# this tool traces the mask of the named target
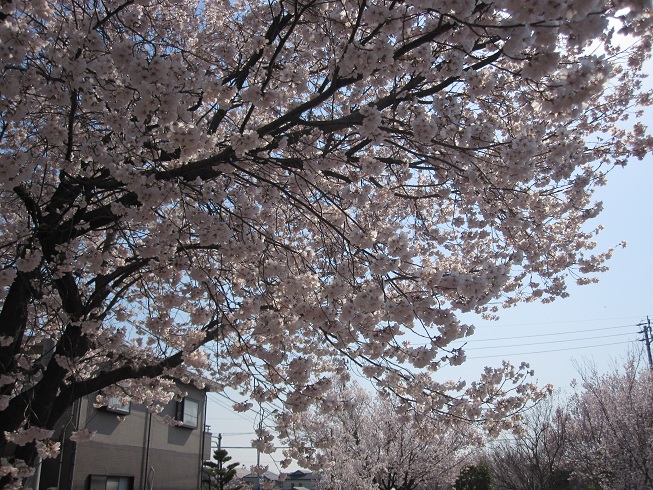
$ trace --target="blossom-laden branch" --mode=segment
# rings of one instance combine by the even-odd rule
[[[453,342],[474,332],[458,318],[467,311],[494,317],[502,306],[566,296],[565,284],[570,276],[582,283],[593,281],[612,251],[593,253],[595,233],[585,226],[601,209],[590,196],[609,168],[646,155],[653,143],[643,124],[626,125],[632,107],[650,104],[650,95],[641,89],[642,65],[650,55],[651,13],[646,1],[443,1],[436,7],[421,2],[388,0],[285,1],[113,0],[90,2],[12,0],[1,5],[0,178],[0,411],[0,430],[13,434],[33,428],[49,431],[66,406],[90,391],[128,378],[134,394],[160,376],[213,379],[215,389],[238,388],[260,403],[281,398],[290,410],[302,410],[329,387],[328,376],[355,367],[409,404],[457,418],[483,420],[495,431],[541,392],[526,381],[527,366],[489,369],[470,386],[436,381],[431,375],[443,365],[463,362],[465,352]],[[2,480],[16,482],[37,455],[35,438],[20,459],[3,440],[1,457],[17,460]],[[612,26],[634,41],[627,49]]]

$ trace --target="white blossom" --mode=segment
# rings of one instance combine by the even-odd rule
[[[87,442],[93,439],[97,431],[91,431],[86,428],[75,431],[73,431],[70,437],[71,441],[80,443]]]
[[[515,412],[548,391],[530,384],[526,370],[500,364],[463,385],[434,376],[442,366],[465,361],[456,341],[474,332],[459,316],[468,312],[492,317],[522,301],[550,301],[568,295],[568,282],[592,283],[605,268],[613,250],[595,250],[601,207],[591,196],[612,168],[646,156],[653,147],[653,136],[636,115],[653,101],[641,82],[653,43],[653,14],[641,1],[578,0],[529,2],[504,0],[479,5],[471,0],[334,2],[296,5],[278,1],[136,0],[114,8],[106,2],[3,1],[0,35],[2,137],[0,143],[0,305],[3,321],[0,343],[0,432],[29,447],[28,468],[39,451],[52,454],[47,435],[29,433],[44,420],[56,421],[76,398],[97,395],[95,406],[106,406],[110,397],[143,404],[153,413],[182,394],[173,379],[237,393],[236,410],[274,401],[284,405],[278,430],[287,430],[292,418],[317,403],[325,413],[340,411],[343,401],[329,396],[330,376],[346,376],[353,363],[381,391],[398,393],[411,402],[406,411],[440,410],[445,416],[480,418],[491,433],[513,425]],[[24,469],[9,464],[0,485],[17,486]],[[34,395],[26,412],[22,393]]]

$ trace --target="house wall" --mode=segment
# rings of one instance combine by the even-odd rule
[[[313,473],[309,472],[305,473],[300,471],[289,473],[283,483],[283,490],[290,490],[297,487],[302,487],[311,490],[315,489],[316,483],[315,478]]]
[[[64,440],[63,463],[47,461],[43,466],[40,490],[56,487],[56,481],[60,479],[60,490],[92,490],[90,475],[101,475],[121,477],[129,477],[134,485],[124,490],[194,490],[200,487],[200,471],[202,458],[206,452],[204,435],[205,393],[195,387],[183,385],[183,390],[188,392],[188,396],[199,402],[198,421],[196,429],[169,425],[162,420],[166,415],[174,419],[176,415],[177,402],[171,401],[160,414],[151,415],[142,405],[131,404],[130,413],[123,416],[103,409],[94,409],[95,393],[80,400],[70,418],[78,420],[75,424],[66,424],[69,428],[75,426],[84,427],[97,432],[91,441],[78,443]]]

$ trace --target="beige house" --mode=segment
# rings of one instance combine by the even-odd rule
[[[150,414],[143,405],[132,404],[122,405],[118,399],[110,399],[107,407],[97,409],[93,407],[96,394],[92,394],[77,401],[66,416],[60,422],[58,430],[62,448],[59,459],[44,461],[40,469],[38,489],[43,490],[195,490],[201,488],[201,469],[203,459],[210,459],[210,434],[205,431],[206,392],[190,385],[178,384],[187,395],[183,400],[170,402],[160,414]],[[84,427],[96,433],[92,440],[85,442],[70,442],[69,437],[74,427]],[[179,421],[181,425],[173,426],[163,420],[166,416]]]
[[[286,477],[283,483],[283,490],[314,490],[317,485],[317,475],[311,472],[299,470],[289,473]]]

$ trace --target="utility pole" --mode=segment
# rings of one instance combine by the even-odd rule
[[[653,340],[653,333],[651,330],[651,322],[649,317],[647,315],[647,319],[646,323],[642,322],[638,325],[642,327],[642,332],[638,332],[644,334],[644,341],[646,345],[648,357],[649,365],[650,369],[653,370],[653,357],[652,353],[651,344]]]
[[[260,470],[260,461],[261,451],[260,446],[257,445],[257,490],[261,490],[261,479],[262,481]],[[263,414],[262,409],[260,409],[260,417],[258,428],[258,435],[259,441],[261,438],[262,430]]]

